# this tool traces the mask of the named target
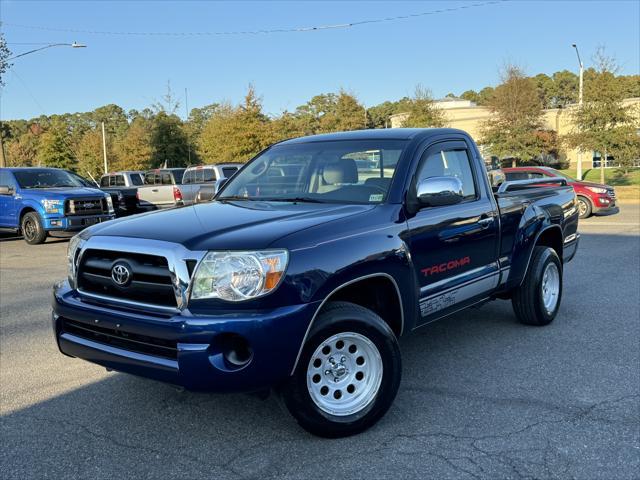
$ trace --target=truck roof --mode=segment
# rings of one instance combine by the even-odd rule
[[[392,128],[388,129],[375,129],[359,130],[315,135],[296,138],[280,142],[279,145],[330,141],[351,140],[368,140],[377,139],[400,140],[408,140],[418,138],[422,139],[441,134],[462,133],[467,134],[461,130],[448,128]]]

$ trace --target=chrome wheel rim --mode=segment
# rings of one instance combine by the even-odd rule
[[[382,381],[383,369],[382,359],[378,349],[368,338],[360,334],[352,332],[344,332],[332,336],[321,342],[311,357],[307,369],[307,385],[310,396],[317,407],[324,412],[336,416],[345,416],[360,412],[373,402],[378,392]]]
[[[583,200],[579,200],[578,203],[579,214],[582,216],[583,216],[586,214],[587,210],[587,206],[585,201]]]
[[[556,263],[549,263],[544,270],[541,287],[543,303],[547,313],[551,314],[555,309],[558,303],[560,288],[560,273]]]

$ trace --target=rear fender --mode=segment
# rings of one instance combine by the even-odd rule
[[[555,223],[548,211],[535,205],[530,205],[525,211],[521,219],[511,255],[510,267],[507,282],[504,288],[507,290],[519,286],[525,278],[534,249],[543,235],[555,236],[559,235],[559,250],[558,255],[562,258],[562,229],[559,224]]]

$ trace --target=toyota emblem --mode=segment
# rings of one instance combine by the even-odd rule
[[[124,287],[128,285],[131,279],[132,274],[129,266],[123,263],[116,263],[111,270],[111,277],[113,281],[116,285],[120,287]]]

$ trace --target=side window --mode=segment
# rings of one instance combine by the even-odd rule
[[[101,178],[100,182],[100,186],[103,187],[108,187],[109,185],[109,177],[107,176],[105,176]]]
[[[169,185],[173,184],[172,180],[171,175],[170,173],[162,173],[161,178],[161,183],[164,185]]]
[[[530,178],[528,172],[516,171],[514,172],[506,172],[505,175],[507,180],[509,181],[513,181],[526,180]]]
[[[529,172],[529,179],[535,179],[544,178],[546,175],[543,174],[538,172]]]
[[[460,149],[453,150],[442,150],[435,152],[432,149],[427,157],[427,152],[422,156],[420,170],[418,176],[418,182],[427,178],[441,176],[452,176],[458,178],[462,183],[462,189],[465,200],[471,200],[476,198],[476,192],[474,178],[469,158],[466,150]]]
[[[204,183],[211,182],[215,182],[216,180],[216,176],[214,170],[210,168],[203,170],[203,181]]]
[[[147,172],[145,175],[144,183],[147,185],[154,185],[155,183],[155,176],[154,172]]]
[[[191,169],[190,171],[186,171],[183,178],[183,184],[189,184],[193,183],[193,172]]]
[[[141,174],[130,174],[130,178],[132,185],[137,186],[142,185],[144,182],[143,178]]]
[[[115,185],[118,186],[125,186],[125,180],[123,175],[118,175],[114,177],[115,179]]]
[[[6,186],[14,189],[14,193],[17,189],[17,184],[14,179],[12,174],[9,171],[5,170],[1,170],[0,173],[0,186]]]

